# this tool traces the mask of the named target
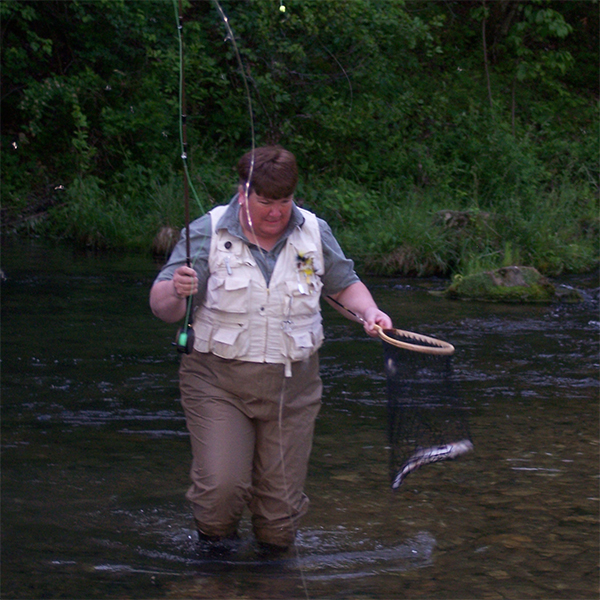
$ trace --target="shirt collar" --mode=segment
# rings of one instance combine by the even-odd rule
[[[239,207],[238,198],[239,194],[236,194],[229,203],[227,209],[217,224],[216,230],[225,229],[231,234],[249,243],[242,229],[239,217]],[[304,223],[305,219],[298,207],[294,203],[288,226],[277,243],[288,237],[296,227],[301,227]]]

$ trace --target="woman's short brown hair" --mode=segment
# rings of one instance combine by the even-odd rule
[[[240,185],[246,186],[250,175],[249,193],[254,192],[259,196],[270,199],[279,199],[291,196],[295,191],[298,181],[298,172],[296,160],[294,155],[280,146],[265,146],[257,148],[243,155],[239,161],[237,167]]]

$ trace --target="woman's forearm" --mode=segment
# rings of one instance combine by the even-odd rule
[[[153,314],[165,322],[172,323],[183,319],[186,313],[187,306],[186,297],[198,293],[198,278],[195,270],[190,267],[182,266],[175,270],[172,279],[156,282],[152,287],[150,293],[150,304]]]
[[[186,298],[178,296],[176,292],[173,280],[163,280],[155,283],[152,287],[150,293],[150,306],[153,314],[165,322],[172,323],[180,320],[185,316],[186,310]]]
[[[367,332],[371,335],[375,335],[375,331],[373,327],[376,324],[383,328],[392,328],[392,323],[390,317],[385,313],[379,309],[368,288],[361,282],[356,282],[332,297],[344,307],[359,317],[363,323]]]

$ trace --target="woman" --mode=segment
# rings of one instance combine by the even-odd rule
[[[294,204],[293,195],[299,179],[294,155],[278,145],[258,148],[244,155],[238,163],[239,190],[228,205],[217,207],[190,224],[191,267],[186,266],[185,232],[151,289],[150,304],[154,315],[170,323],[185,317],[188,296],[194,295],[194,350],[181,358],[180,390],[192,447],[191,486],[186,496],[191,502],[200,539],[217,545],[234,537],[245,506],[251,510],[253,530],[260,547],[273,552],[284,552],[293,542],[300,518],[308,510],[308,499],[303,491],[315,423],[320,406],[322,386],[319,374],[318,350],[323,340],[319,299],[329,296],[363,319],[366,333],[376,337],[375,324],[387,329],[393,326],[388,315],[380,311],[367,288],[356,275],[352,261],[346,258],[326,222]]]

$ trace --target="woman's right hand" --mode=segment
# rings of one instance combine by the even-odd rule
[[[198,293],[198,278],[196,272],[192,267],[182,266],[175,270],[172,281],[173,285],[174,295],[180,299],[184,299],[191,295]]]

